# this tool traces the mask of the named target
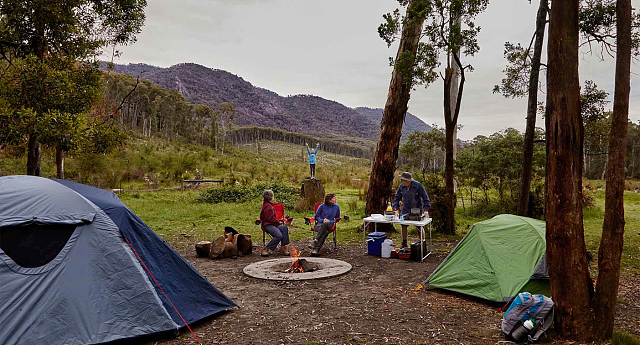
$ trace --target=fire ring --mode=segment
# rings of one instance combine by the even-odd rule
[[[292,281],[318,279],[327,278],[341,275],[349,272],[352,268],[351,264],[340,260],[312,257],[303,257],[311,264],[317,266],[317,270],[311,272],[293,273],[287,273],[283,272],[282,268],[291,264],[291,258],[285,258],[273,259],[256,262],[245,267],[242,271],[248,276],[260,279],[283,281]]]

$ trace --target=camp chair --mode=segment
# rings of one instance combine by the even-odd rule
[[[272,204],[276,212],[276,219],[283,224],[290,226],[293,220],[293,218],[285,216],[284,208],[284,204],[280,203],[274,203]],[[263,235],[263,246],[266,246],[266,235],[267,233],[262,225],[261,220],[256,218],[255,223],[256,225],[260,225]]]
[[[310,218],[305,217],[305,224],[310,225],[310,226],[312,233],[312,240],[315,239],[317,231],[314,226],[315,220],[315,214],[317,213],[317,210],[322,203],[316,203],[314,209],[314,215]],[[333,228],[329,230],[330,235],[332,232],[333,236],[333,248],[330,247],[330,252],[333,253],[337,248],[337,224],[341,218],[335,218],[335,220]]]

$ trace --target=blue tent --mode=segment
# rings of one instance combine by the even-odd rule
[[[96,344],[173,330],[236,306],[236,304],[213,286],[147,226],[111,192],[68,181],[26,176],[0,176],[0,345],[23,344]]]

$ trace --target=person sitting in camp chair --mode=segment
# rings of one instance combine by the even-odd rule
[[[311,253],[312,256],[317,256],[325,241],[330,231],[334,229],[335,223],[340,220],[340,209],[337,203],[337,199],[335,193],[326,194],[324,203],[318,207],[315,216],[315,229],[317,232],[317,236],[313,241],[311,246],[313,247]]]
[[[260,215],[261,227],[272,236],[272,239],[261,252],[261,256],[267,256],[276,249],[278,243],[281,243],[280,253],[284,255],[290,255],[287,245],[289,244],[288,227],[276,218],[276,210],[272,204],[274,199],[274,194],[272,190],[265,190],[263,193],[263,204]]]

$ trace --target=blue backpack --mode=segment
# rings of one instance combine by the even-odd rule
[[[554,303],[552,299],[542,295],[533,295],[527,292],[523,292],[518,294],[512,302],[505,314],[503,318],[501,328],[509,340],[527,343],[536,341],[543,335],[553,322],[554,316]]]

